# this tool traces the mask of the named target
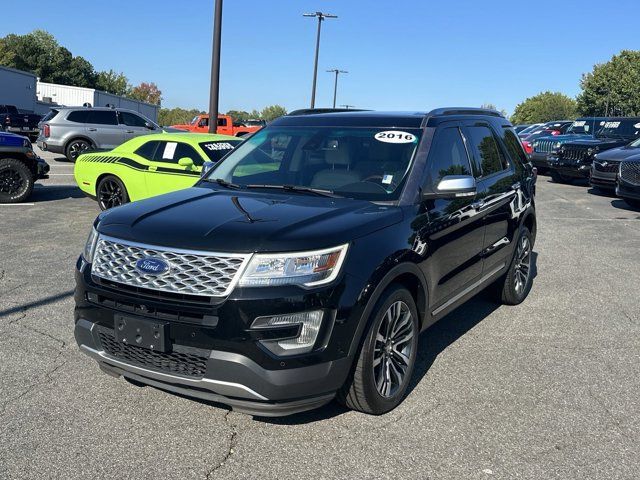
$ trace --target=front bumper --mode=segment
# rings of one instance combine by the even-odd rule
[[[548,160],[549,154],[547,153],[534,152],[530,156],[530,160],[533,165],[540,170],[545,170],[549,168],[549,164]]]
[[[619,179],[616,185],[616,195],[622,198],[628,198],[636,200],[640,200],[640,185],[635,185],[620,179]]]
[[[50,178],[48,174],[50,170],[50,167],[46,161],[41,158],[38,157],[36,161],[36,178],[39,179],[45,179]]]
[[[245,295],[235,299],[227,299],[221,305],[199,306],[156,300],[122,291],[117,291],[93,282],[86,264],[80,261],[76,276],[75,338],[81,350],[98,362],[102,370],[115,376],[123,376],[154,387],[184,395],[229,405],[235,410],[258,416],[282,416],[316,408],[331,401],[348,376],[353,360],[347,353],[348,348],[339,341],[328,341],[321,351],[296,357],[276,357],[261,348],[255,338],[256,332],[248,330],[246,322],[252,322],[255,316],[279,312],[277,308],[304,309],[305,298],[280,298],[252,300]],[[125,346],[128,351],[123,354],[114,349],[114,314],[121,314],[143,319],[152,312],[161,312],[166,315],[180,308],[182,316],[174,320],[168,320],[172,350],[165,356],[137,346]],[[184,370],[166,367],[192,354],[198,355],[200,367],[197,374],[181,374]],[[327,309],[333,313],[324,319],[337,322],[328,330],[327,339],[343,339],[343,329],[350,324],[347,320],[335,320],[335,311]],[[316,293],[309,296],[317,303],[323,294]],[[200,320],[195,319],[198,313],[209,313]],[[124,309],[133,302],[133,311]]]
[[[571,161],[567,161],[551,155],[548,160],[549,169],[558,173],[565,177],[580,179],[589,179],[591,172],[591,164],[582,162]]]

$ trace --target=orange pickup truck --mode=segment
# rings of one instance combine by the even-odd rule
[[[235,126],[232,117],[228,115],[219,115],[218,119],[217,134],[236,136],[240,137],[254,132],[263,127],[259,126]],[[202,114],[197,116],[188,124],[183,124],[171,125],[172,128],[180,129],[197,133],[208,133],[209,123],[209,114]]]

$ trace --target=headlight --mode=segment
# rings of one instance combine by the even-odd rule
[[[335,248],[313,251],[293,253],[265,254],[257,254],[253,256],[239,283],[240,286],[251,287],[293,285],[298,285],[306,287],[313,287],[329,283],[337,277],[347,252],[348,243]]]
[[[98,233],[94,226],[92,229],[86,242],[83,250],[82,255],[83,259],[88,263],[92,263],[93,257],[97,243],[98,237]]]
[[[323,314],[322,310],[312,311],[267,317],[259,317],[255,319],[251,327],[253,329],[272,329],[276,330],[280,327],[291,327],[300,326],[298,335],[292,338],[280,339],[264,339],[259,341],[263,346],[276,355],[283,356],[302,354],[311,351],[317,339],[322,324]]]
[[[555,149],[559,149],[561,146],[562,145],[561,142],[558,142],[554,143],[552,148]]]

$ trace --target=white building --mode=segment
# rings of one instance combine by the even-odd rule
[[[81,106],[87,103],[93,106],[104,106],[111,105],[115,107],[126,108],[140,113],[153,121],[157,121],[160,106],[147,103],[111,94],[101,91],[88,88],[55,84],[37,81],[37,99],[41,102],[66,106]]]
[[[0,104],[15,105],[21,111],[25,113],[32,113],[36,111],[36,88],[37,80],[36,76],[30,73],[2,66],[0,66]]]

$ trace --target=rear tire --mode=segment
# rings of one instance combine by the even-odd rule
[[[29,168],[20,160],[8,158],[0,159],[0,203],[20,203],[27,199],[32,193],[35,181],[34,176]]]
[[[391,285],[378,301],[371,315],[371,321],[365,333],[352,373],[338,394],[338,401],[351,409],[370,414],[378,415],[388,412],[400,404],[404,398],[414,370],[419,334],[418,314],[412,294],[401,285]]]
[[[492,286],[495,299],[500,303],[507,305],[516,305],[522,303],[528,295],[531,289],[533,280],[532,269],[532,255],[533,239],[531,234],[527,227],[521,226],[512,261],[506,274]]]
[[[640,209],[640,200],[628,198],[623,198],[624,201],[630,206],[637,209]]]
[[[105,210],[125,204],[129,202],[129,198],[127,190],[123,183],[118,177],[111,175],[107,175],[98,182],[96,189],[96,196],[100,209],[104,211]]]
[[[65,155],[68,160],[75,163],[75,162],[80,155],[86,151],[91,148],[91,144],[87,140],[81,139],[77,139],[70,141],[65,150]]]

